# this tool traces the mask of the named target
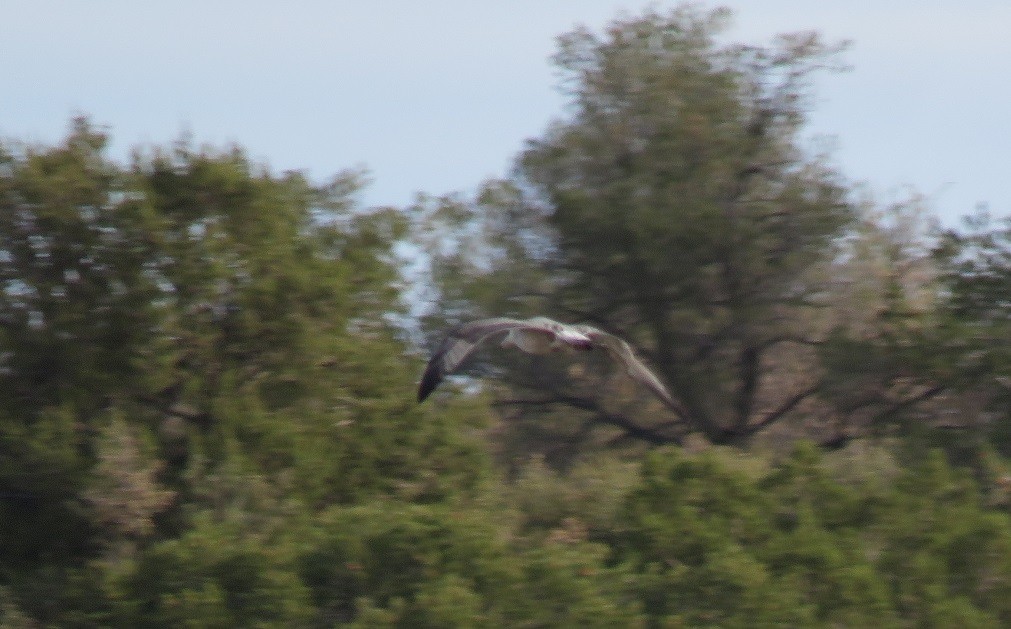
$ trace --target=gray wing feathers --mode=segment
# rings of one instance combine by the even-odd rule
[[[542,317],[537,317],[526,321],[508,318],[493,318],[476,321],[463,325],[455,330],[442,342],[429,361],[420,383],[418,393],[419,402],[424,400],[439,384],[445,376],[455,371],[482,341],[493,335],[517,328],[532,329],[554,334],[565,328],[564,324]],[[647,387],[670,407],[677,410],[677,404],[667,389],[657,376],[638,358],[630,345],[622,339],[592,326],[573,326],[569,329],[577,330],[589,337],[592,343],[606,349],[611,356],[622,363],[630,377]]]
[[[641,361],[627,342],[620,338],[591,326],[581,326],[581,331],[591,338],[594,343],[604,348],[616,359],[624,365],[629,376],[647,387],[670,407],[676,408],[676,403],[669,391],[656,375]]]
[[[472,351],[476,347],[476,343],[461,339],[453,339],[444,355],[443,354],[441,368],[445,373],[449,373],[455,370],[466,358]]]
[[[471,322],[456,329],[442,342],[429,361],[420,383],[418,393],[418,401],[421,402],[431,394],[445,376],[455,371],[482,341],[492,335],[526,325],[523,321],[505,318],[495,318]]]
[[[451,333],[448,340],[454,338],[466,340],[476,344],[488,336],[511,329],[520,327],[529,326],[528,322],[520,320],[508,318],[490,318],[471,322],[461,326]]]

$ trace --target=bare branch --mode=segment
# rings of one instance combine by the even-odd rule
[[[893,418],[903,411],[934,397],[946,390],[946,386],[942,384],[936,384],[913,396],[895,403],[875,416],[871,421],[872,424],[877,424],[889,419]]]
[[[556,404],[562,404],[593,413],[595,423],[610,425],[621,429],[630,437],[642,440],[656,445],[669,444],[681,445],[683,434],[670,434],[665,431],[683,424],[679,421],[669,421],[653,427],[645,427],[635,423],[629,418],[623,415],[611,412],[604,409],[595,401],[574,396],[557,395],[552,397],[536,399],[512,399],[493,402],[493,406],[548,406]]]
[[[774,336],[769,338],[760,343],[759,347],[763,350],[778,344],[787,343],[816,347],[824,345],[825,341],[813,339],[801,336],[785,334]]]
[[[756,423],[749,425],[746,430],[746,434],[750,436],[762,430],[782,418],[806,399],[815,394],[821,389],[822,384],[820,382],[798,392],[794,395],[786,400],[777,408],[766,415],[766,416]]]

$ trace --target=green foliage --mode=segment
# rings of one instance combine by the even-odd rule
[[[137,557],[134,569],[119,584],[122,600],[113,600],[113,623],[120,626],[263,627],[282,627],[306,624],[311,614],[305,586],[298,580],[285,554],[290,547],[272,545],[266,540],[250,539],[206,519],[199,519],[183,537],[158,543],[146,549]]]
[[[1011,267],[1011,229],[980,212],[966,219],[961,228],[941,231],[924,209],[920,199],[914,197],[881,213],[870,213],[848,241],[844,258],[837,266],[838,289],[832,298],[837,305],[831,329],[819,351],[826,376],[821,396],[850,421],[849,436],[870,432],[901,434],[906,442],[945,448],[953,459],[975,467],[978,477],[1001,477],[1003,464],[982,463],[990,447],[1007,456],[1011,401],[1009,310],[1006,296]]]
[[[887,480],[871,471],[895,469],[879,452],[840,452],[827,461],[811,445],[802,443],[790,456],[762,470],[753,461],[708,454],[689,457],[674,451],[656,451],[643,464],[640,478],[625,488],[618,512],[587,524],[596,506],[565,498],[566,484],[574,496],[585,495],[585,469],[572,477],[556,477],[536,463],[516,485],[522,497],[494,501],[405,507],[390,503],[332,508],[301,561],[300,573],[322,615],[320,624],[353,621],[362,626],[686,626],[923,626],[957,618],[978,627],[1007,623],[1007,591],[1011,570],[1005,550],[1011,539],[1009,515],[983,506],[976,486],[960,471],[949,466],[938,453]],[[556,506],[528,494],[558,495]]]
[[[985,509],[972,482],[946,465],[938,454],[900,475],[894,487],[862,481],[852,485],[833,480],[813,449],[805,446],[756,482],[705,457],[653,456],[644,468],[643,486],[629,495],[628,534],[616,556],[649,577],[640,581],[648,613],[660,616],[675,614],[691,624],[753,626],[762,624],[899,626],[935,622],[950,615],[989,627],[1008,618],[1003,588],[1011,574],[1003,548],[1011,540],[1008,515]]]
[[[356,207],[361,173],[342,173],[322,185],[251,162],[241,149],[198,148],[189,143],[137,151],[128,166],[106,157],[107,134],[81,118],[54,147],[0,143],[0,627],[475,627],[1010,626],[1011,618],[1011,485],[1007,295],[1011,231],[980,216],[962,230],[928,236],[905,209],[859,222],[837,172],[799,144],[812,71],[831,64],[835,50],[811,35],[783,37],[767,48],[719,44],[725,13],[684,8],[617,20],[602,36],[580,29],[561,37],[557,60],[573,107],[520,155],[513,180],[489,183],[472,203],[454,196],[422,200],[414,213]],[[642,401],[626,379],[592,356],[580,363],[536,359],[499,371],[512,402],[465,394],[416,405],[413,392],[421,364],[400,324],[411,326],[397,256],[406,240],[424,247],[444,308],[421,322],[421,329],[485,312],[584,318],[629,336],[684,403],[673,413]],[[749,437],[789,417],[842,428],[828,453],[782,429],[749,451]],[[856,440],[854,428],[890,430],[888,440]]]
[[[336,503],[349,503],[380,495],[430,503],[473,490],[485,474],[485,459],[471,433],[481,427],[481,415],[453,409],[436,414],[415,407],[411,396],[417,364],[404,359],[404,348],[390,319],[401,311],[392,251],[405,223],[394,211],[364,212],[351,203],[360,178],[351,172],[317,187],[295,172],[277,176],[250,162],[240,150],[193,149],[189,144],[137,153],[128,169],[105,158],[106,136],[83,119],[76,120],[65,142],[53,147],[4,146],[0,152],[0,440],[5,454],[0,460],[0,575],[24,603],[24,611],[44,623],[68,622],[84,607],[83,618],[122,618],[118,594],[109,599],[95,583],[129,583],[126,598],[145,597],[147,607],[130,612],[128,623],[153,624],[161,616],[199,625],[291,624],[302,604],[281,605],[301,588],[289,568],[245,542]],[[263,590],[264,605],[279,604],[276,617],[238,596],[246,589]],[[234,564],[254,580],[247,583],[226,574]],[[224,525],[235,528],[216,542]]]
[[[963,229],[945,232],[934,254],[941,261],[942,279],[950,295],[945,308],[948,347],[945,353],[949,367],[948,378],[957,388],[968,392],[977,402],[975,410],[992,413],[994,417],[988,430],[994,443],[1006,457],[1011,453],[1011,304],[1008,297],[1011,293],[1011,218],[998,223],[982,210],[966,218]]]
[[[635,465],[611,458],[598,457],[579,462],[563,474],[552,469],[541,459],[534,459],[521,469],[508,494],[509,501],[519,510],[521,528],[535,534],[538,530],[555,533],[576,532],[571,529],[585,528],[581,536],[599,536],[614,527],[622,509],[625,495],[636,481]]]
[[[1011,524],[1006,515],[981,509],[978,488],[963,470],[954,470],[947,466],[938,452],[934,452],[916,471],[900,478],[897,494],[887,507],[887,541],[882,550],[880,563],[896,592],[899,608],[916,614],[951,613],[963,614],[968,602],[1005,623],[1011,618],[1007,601],[1011,565],[1005,552],[1011,542]],[[950,601],[954,596],[964,600]]]
[[[604,430],[584,431],[583,445],[630,424],[641,428],[628,433],[655,443],[679,443],[688,432],[699,431],[714,443],[743,443],[765,426],[783,418],[818,390],[817,364],[810,348],[816,341],[816,312],[824,305],[824,269],[831,264],[839,241],[856,216],[840,177],[824,156],[810,154],[800,140],[813,73],[834,66],[837,49],[809,33],[783,36],[768,47],[722,45],[726,13],[685,6],[666,13],[650,12],[613,21],[601,35],[581,28],[562,36],[555,60],[569,101],[568,115],[526,145],[511,181],[490,184],[469,204],[453,197],[420,204],[421,222],[440,225],[419,230],[434,260],[433,278],[444,310],[435,316],[451,323],[463,313],[516,314],[546,313],[567,320],[584,320],[628,337],[659,372],[680,403],[673,416],[636,398],[598,363],[576,380],[557,365],[537,363],[537,375],[521,368],[507,371],[517,397],[546,401],[518,408],[516,415],[541,419],[569,401]],[[613,404],[601,391],[627,404]],[[523,430],[534,422],[515,422]]]
[[[611,591],[620,585],[615,573],[603,565],[604,548],[575,539],[528,548],[504,522],[496,521],[502,514],[489,511],[481,505],[405,506],[394,504],[374,504],[356,508],[339,508],[328,513],[321,533],[311,545],[313,549],[304,556],[302,574],[324,616],[322,622],[347,621],[359,614],[359,624],[367,617],[383,618],[381,626],[472,626],[474,622],[503,626],[628,626],[636,622],[635,605]]]

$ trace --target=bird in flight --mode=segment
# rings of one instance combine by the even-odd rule
[[[674,399],[656,375],[637,357],[629,344],[622,339],[592,326],[564,324],[545,317],[535,317],[530,319],[492,318],[467,323],[452,331],[436,350],[429,361],[420,382],[418,393],[419,403],[425,400],[446,376],[454,372],[482,341],[505,332],[501,347],[515,347],[530,354],[546,354],[562,351],[586,351],[602,347],[615,359],[623,364],[629,376],[645,386],[671,408],[677,408]]]

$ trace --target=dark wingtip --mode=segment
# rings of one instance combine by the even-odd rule
[[[435,389],[441,380],[438,368],[430,364],[426,369],[420,383],[417,398],[419,403],[423,402]]]

